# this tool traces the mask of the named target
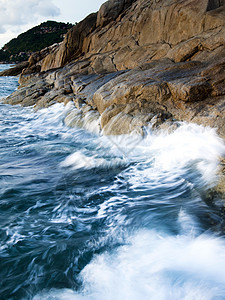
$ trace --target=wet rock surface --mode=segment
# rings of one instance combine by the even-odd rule
[[[51,48],[35,54],[29,60],[29,65],[23,69],[20,79],[20,88],[10,96],[2,101],[9,104],[33,105],[37,109],[51,105],[57,102],[70,103],[71,107],[66,123],[70,126],[84,126],[84,117],[92,111],[94,119],[100,117],[99,130],[108,135],[129,133],[133,131],[143,134],[143,127],[150,124],[155,130],[166,123],[170,124],[174,121],[186,121],[216,128],[221,138],[225,138],[225,1],[207,0],[194,1],[154,0],[122,0],[114,1],[110,0],[103,4],[98,13],[92,14],[76,25],[69,31],[62,43]]]
[[[98,74],[76,73],[77,63],[73,63],[62,68],[56,70],[34,75],[22,75],[20,79],[21,86],[17,91],[4,100],[5,103],[12,104],[19,104],[26,106],[34,105],[35,108],[47,107],[57,102],[62,102],[66,104],[70,102],[74,103],[74,109],[79,109],[84,105],[88,105],[101,115],[101,128],[105,133],[112,134],[115,129],[115,134],[122,134],[130,132],[138,127],[146,126],[151,120],[151,118],[158,114],[164,114],[164,120],[173,118],[177,120],[184,121],[183,120],[217,128],[218,132],[222,138],[225,136],[224,120],[225,113],[224,98],[224,64],[223,60],[210,64],[202,62],[185,62],[175,63],[167,59],[163,59],[156,62],[149,63],[141,67],[129,70],[119,71],[106,74]],[[115,116],[119,114],[117,118],[121,123],[128,122],[131,126],[115,126]],[[108,123],[111,123],[110,130]]]

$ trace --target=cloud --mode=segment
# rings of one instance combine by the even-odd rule
[[[20,26],[35,22],[39,20],[44,18],[55,17],[60,15],[60,10],[57,6],[52,3],[52,0],[0,0],[0,34],[5,33],[9,27],[13,27],[16,32]]]

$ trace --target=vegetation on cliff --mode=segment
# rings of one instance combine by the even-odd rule
[[[18,37],[13,39],[5,45],[0,51],[0,61],[13,62],[18,62],[27,60],[31,53],[38,51],[55,43],[59,43],[63,40],[64,36],[67,32],[73,25],[69,23],[65,23],[53,21],[48,21],[32,28],[24,33],[20,34]]]

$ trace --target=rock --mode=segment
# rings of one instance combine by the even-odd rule
[[[207,11],[214,10],[224,5],[225,3],[225,1],[223,0],[209,0],[208,3],[207,7]]]
[[[82,97],[78,97],[73,100],[75,105],[77,109],[81,109],[83,105],[85,105],[84,99]]]
[[[64,40],[58,49],[54,52],[49,55],[43,60],[42,65],[41,72],[49,69],[61,67],[72,60],[78,57],[82,54],[82,47],[84,38],[89,34],[95,29],[96,23],[97,14],[93,13],[88,16],[82,21],[69,30]]]
[[[133,117],[128,114],[126,114],[122,112],[120,112],[111,118],[109,122],[104,126],[103,130],[103,134],[108,135],[117,135],[134,133],[144,135],[143,130],[141,125],[143,124],[137,117]]]
[[[174,80],[168,84],[173,100],[176,101],[192,102],[201,101],[205,99],[211,95],[212,88],[208,81],[207,83],[206,78],[198,77],[200,78],[183,78],[178,80]]]
[[[90,15],[71,29],[66,36],[64,41],[59,45],[54,45],[32,55],[29,60],[29,67],[22,72],[27,75],[33,72],[44,71],[61,67],[72,61],[77,60],[76,67],[78,72],[95,73],[101,73],[112,72],[131,68],[135,68],[145,63],[166,57],[178,62],[197,59],[201,61],[207,60],[210,54],[210,59],[218,57],[218,47],[221,47],[220,58],[224,47],[225,4],[223,0],[202,0],[195,2],[192,0],[179,1],[169,0],[160,1],[144,0],[110,0],[102,5],[98,13]]]
[[[22,72],[24,68],[25,68],[30,64],[26,61],[24,62],[22,62],[8,69],[1,72],[0,71],[0,76],[16,76],[20,74],[22,73],[20,72]]]
[[[95,132],[101,131],[107,135],[123,134],[132,132],[144,135],[144,128],[147,124],[155,131],[165,130],[172,131],[177,127],[178,121],[186,121],[216,128],[221,138],[225,137],[225,0],[109,0],[101,6],[99,12],[90,15],[71,29],[61,44],[32,55],[29,60],[29,66],[23,70],[20,79],[21,88],[2,101],[10,104],[33,105],[37,109],[51,105],[57,102],[69,103],[68,113],[64,121],[66,125],[82,127]],[[218,186],[218,191],[224,195],[224,174],[220,173],[221,182]]]
[[[169,50],[166,56],[176,62],[183,62],[189,60],[200,51],[202,51],[202,47],[203,47],[201,43],[201,39],[197,37],[195,37],[180,43],[174,47]]]
[[[109,0],[102,4],[102,5],[100,8],[99,13],[98,11],[96,26],[99,27],[97,26],[103,27],[112,21],[115,21],[119,15],[131,5],[135,0]]]
[[[58,43],[56,43],[52,45],[43,49],[40,51],[34,53],[30,56],[28,61],[29,63],[29,67],[30,67],[41,61],[41,60],[51,53],[52,53],[58,48],[60,44]]]
[[[204,69],[201,73],[201,75],[206,77],[211,84],[212,88],[212,96],[216,97],[225,95],[225,86],[224,82],[225,76],[225,60],[219,60],[215,63],[210,65]]]
[[[125,107],[126,109],[126,105],[110,105],[109,107],[105,109],[101,115],[101,128],[104,128],[109,121],[115,116],[119,114]]]
[[[176,0],[110,0],[102,5],[98,13],[92,14],[76,25],[69,31],[61,45],[55,45],[30,56],[28,68],[24,70],[20,78],[22,88],[4,101],[8,103],[26,105],[31,104],[38,108],[50,105],[56,101],[66,103],[71,101],[85,115],[84,109],[98,112],[101,116],[101,126],[104,132],[125,132],[148,123],[157,128],[166,120],[177,119],[217,127],[219,135],[224,136],[224,108],[225,86],[224,82],[225,40],[225,6],[223,0]],[[124,121],[119,123],[118,114]],[[29,90],[26,95],[23,88]],[[167,116],[162,118],[158,116]]]
[[[25,69],[23,69],[22,74],[25,75],[34,73],[39,72],[41,71],[41,67],[43,59],[47,56],[55,52],[59,46],[60,44],[58,43],[56,43],[52,45],[30,55],[28,62],[29,64],[27,68]]]

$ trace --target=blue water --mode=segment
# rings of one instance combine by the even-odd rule
[[[219,198],[215,204],[206,200],[206,190],[216,184],[218,159],[225,151],[223,142],[216,134],[215,130],[191,124],[181,124],[173,133],[161,132],[156,134],[147,129],[148,133],[145,139],[137,136],[103,137],[78,128],[69,128],[64,125],[64,120],[69,108],[59,104],[35,112],[30,108],[0,104],[0,299],[46,299],[137,300],[141,299],[166,300],[225,299],[225,265],[224,208]],[[16,89],[18,78],[8,77],[0,78],[0,97],[6,96]]]

